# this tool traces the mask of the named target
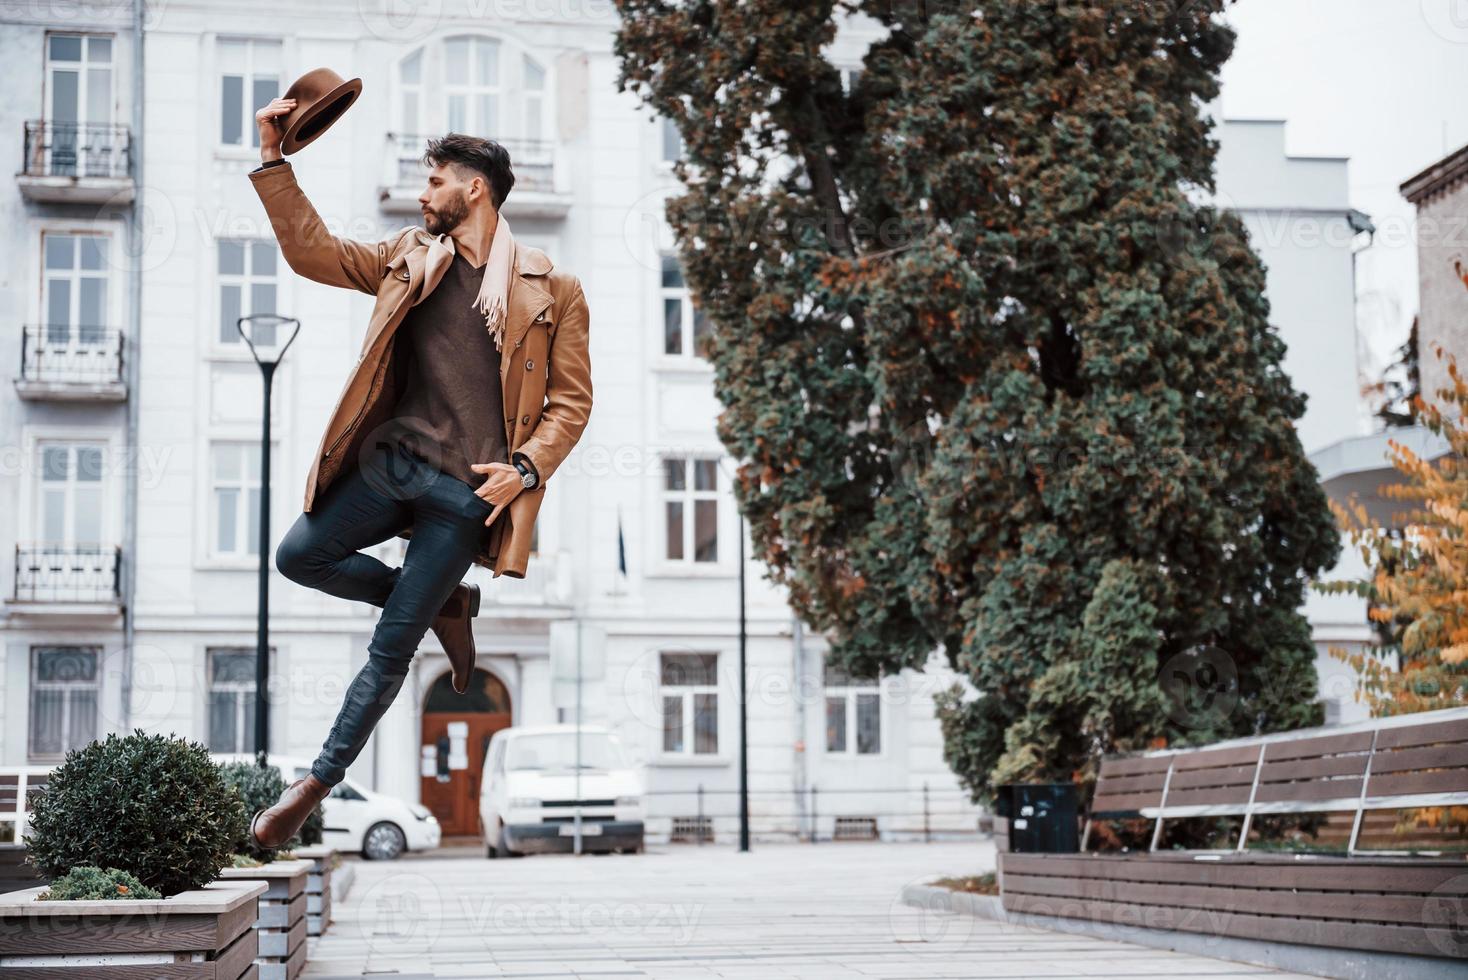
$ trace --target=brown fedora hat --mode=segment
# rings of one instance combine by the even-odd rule
[[[346,81],[329,68],[318,68],[304,74],[294,82],[284,94],[283,98],[296,100],[296,107],[284,120],[285,133],[282,139],[281,152],[285,155],[293,154],[313,141],[328,129],[361,94],[361,78],[355,78]]]

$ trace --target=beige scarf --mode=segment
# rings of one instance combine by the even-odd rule
[[[472,306],[483,314],[497,350],[501,350],[507,317],[508,290],[512,275],[515,249],[513,234],[505,217],[501,214],[498,218],[484,270],[481,286]],[[451,235],[443,233],[431,240],[427,267],[430,271],[427,276],[429,283],[434,284],[451,263],[456,251],[456,243]],[[435,257],[433,253],[432,244],[436,244],[445,251]]]

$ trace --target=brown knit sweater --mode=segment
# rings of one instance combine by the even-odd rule
[[[471,463],[509,462],[499,369],[501,359],[483,318],[473,307],[485,268],[474,268],[459,251],[434,290],[407,314],[395,339],[399,355],[408,354],[403,385],[394,413],[403,429],[416,434],[443,471],[477,488],[487,475],[471,471]]]

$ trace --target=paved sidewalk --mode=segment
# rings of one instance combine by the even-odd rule
[[[964,916],[929,912],[899,903],[902,886],[939,874],[975,874],[994,867],[993,846],[969,843],[899,844],[759,844],[747,855],[725,846],[655,847],[643,855],[539,856],[489,862],[478,848],[449,848],[388,863],[358,862],[356,879],[345,901],[333,906],[334,921],[327,935],[310,939],[306,980],[369,976],[396,978],[653,978],[657,980],[818,978],[916,980],[920,978],[1035,978],[1132,977],[1285,978],[1299,975],[1085,937],[1015,927]]]

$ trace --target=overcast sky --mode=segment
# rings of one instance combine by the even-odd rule
[[[1380,230],[1372,247],[1362,254],[1358,268],[1359,323],[1368,355],[1381,365],[1405,336],[1417,307],[1417,262],[1412,230],[1413,209],[1397,190],[1402,182],[1468,141],[1468,0],[1237,0],[1227,16],[1239,35],[1234,54],[1223,73],[1222,108],[1225,117],[1286,119],[1286,151],[1293,156],[1349,156],[1350,205],[1369,214]]]

